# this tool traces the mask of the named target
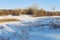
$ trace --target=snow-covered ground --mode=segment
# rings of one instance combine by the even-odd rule
[[[1,15],[0,19],[7,18],[16,18],[22,20],[22,22],[10,22],[4,23],[0,23],[0,40],[60,40],[60,17],[58,16],[50,16],[38,17],[34,17],[26,15],[23,15],[19,16],[6,16],[2,17]]]

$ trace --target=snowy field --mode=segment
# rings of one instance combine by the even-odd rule
[[[6,16],[3,18],[16,18],[22,20],[22,22],[10,22],[4,23],[0,23],[0,40],[60,40],[60,17],[59,16],[55,16],[47,17],[49,16],[41,17],[34,17],[26,15],[20,15],[22,16],[17,17],[19,16]],[[0,18],[1,19],[3,19],[2,15]]]

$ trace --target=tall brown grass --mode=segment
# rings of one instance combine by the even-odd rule
[[[5,22],[11,22],[16,21],[20,21],[22,20],[14,19],[8,18],[10,19],[0,19],[0,23]]]
[[[24,14],[36,16],[60,16],[60,12],[52,12],[41,9],[37,10],[39,9],[27,8],[29,9],[25,9],[13,10],[0,10],[0,16],[8,15],[19,16],[20,14]]]

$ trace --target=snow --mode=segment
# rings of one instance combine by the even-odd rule
[[[23,21],[21,22],[12,22],[0,23],[0,40],[60,40],[60,17],[58,16],[51,16],[37,17],[33,17],[29,15],[22,15],[20,16],[4,16],[4,18],[15,18]],[[3,16],[1,16],[0,19],[3,19]],[[56,24],[57,26],[54,25]],[[56,27],[56,29],[54,28]]]
[[[15,31],[9,27],[5,25],[2,26],[6,29],[5,30],[13,32]]]
[[[31,34],[31,40],[60,40],[60,34],[56,33],[34,33],[36,34]]]

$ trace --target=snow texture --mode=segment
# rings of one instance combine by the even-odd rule
[[[34,17],[26,15],[23,15],[19,16],[5,16],[5,19],[7,17],[8,18],[12,18],[10,17],[15,18],[22,20],[24,22],[12,22],[0,23],[0,40],[60,40],[60,17],[58,16],[52,16],[38,17]],[[3,17],[0,18],[1,19],[3,19]]]

